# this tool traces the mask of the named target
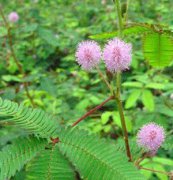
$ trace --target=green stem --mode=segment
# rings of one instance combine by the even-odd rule
[[[118,0],[116,0],[116,4],[115,2],[118,16],[118,25],[119,37],[122,37],[123,25],[122,19],[121,8],[120,1]]]
[[[124,139],[126,150],[127,157],[129,158],[129,161],[132,161],[132,158],[129,144],[127,128],[126,129],[126,124],[124,114],[123,107],[121,99],[121,73],[119,72],[117,72],[116,79],[116,87],[117,85],[116,92],[116,100],[117,104],[120,117],[123,133]],[[121,8],[119,0],[116,0],[116,5],[118,16],[118,23],[119,37],[122,37],[123,23],[122,21]]]

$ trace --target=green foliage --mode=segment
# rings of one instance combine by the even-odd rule
[[[31,138],[20,138],[16,139],[16,141],[10,145],[5,146],[0,152],[0,180],[8,179],[13,176],[15,175],[16,171],[20,171],[23,166],[35,156],[36,156],[39,151],[42,151],[47,143],[48,142],[44,139],[38,139],[34,137],[29,137]]]
[[[143,90],[142,95],[142,101],[145,106],[148,110],[153,111],[154,109],[154,98],[150,90]]]
[[[75,174],[71,166],[67,160],[61,155],[57,146],[54,146],[50,148],[52,149],[46,149],[44,150],[28,164],[26,168],[26,179],[31,180],[31,179],[40,180],[53,180],[58,179],[67,180],[71,180],[75,179]]]
[[[122,36],[127,36],[137,34],[142,34],[147,32],[151,32],[152,30],[149,26],[135,25],[133,25],[133,26],[125,28],[122,33],[124,35]],[[95,35],[91,35],[90,38],[93,39],[98,39],[96,40],[104,39],[115,38],[113,37],[118,36],[118,31],[114,31],[116,32],[104,33],[103,33]]]
[[[141,91],[137,89],[137,90],[132,91],[132,92],[129,96],[126,101],[125,108],[128,108],[126,109],[133,107],[136,103],[136,102],[140,96],[141,95]]]
[[[86,132],[82,130],[75,129],[71,130],[72,129],[66,129],[61,132],[59,136],[60,140],[60,143],[58,143],[58,148],[59,146],[61,152],[66,155],[69,160],[74,164],[76,168],[79,172],[82,178],[86,179],[95,180],[104,179],[104,177],[108,179],[115,179],[115,177],[118,179],[130,179],[128,180],[135,179],[144,179],[137,169],[130,163],[129,164],[124,154],[120,152],[115,152],[115,145],[102,140],[100,140],[92,135],[90,135]]]
[[[0,94],[3,99],[11,100],[18,103],[0,100],[0,149],[14,146],[14,140],[20,138],[25,145],[22,138],[30,133],[35,136],[47,138],[58,137],[58,129],[63,127],[58,124],[65,126],[70,125],[89,110],[100,103],[109,94],[108,90],[101,80],[96,70],[88,73],[79,69],[75,62],[75,48],[80,41],[90,38],[100,41],[102,48],[108,39],[118,36],[117,27],[117,17],[115,8],[112,1],[104,0],[74,0],[41,1],[37,0],[1,0],[2,8],[6,19],[11,11],[17,11],[20,17],[19,21],[15,23],[10,23],[12,44],[17,58],[24,69],[25,77],[20,73],[12,55],[7,37],[7,30],[4,26],[3,20],[0,16],[0,31],[0,73],[1,77],[0,86]],[[141,126],[150,122],[154,122],[163,126],[167,135],[164,143],[154,158],[149,158],[141,164],[147,167],[168,172],[172,170],[173,146],[172,128],[173,124],[173,102],[172,98],[173,80],[173,69],[171,64],[173,28],[172,13],[169,8],[173,6],[173,0],[151,0],[146,2],[141,0],[137,1],[132,1],[128,4],[122,0],[123,18],[124,22],[123,39],[133,44],[133,54],[132,63],[128,71],[122,72],[122,100],[133,160],[133,163],[140,158],[142,153],[136,143],[136,135]],[[84,142],[78,142],[76,133],[74,142],[69,141],[67,157],[71,159],[69,163],[56,146],[52,149],[51,141],[43,150],[42,146],[37,153],[20,166],[20,171],[10,180],[21,180],[34,178],[38,180],[42,177],[51,175],[55,176],[66,175],[75,179],[70,164],[80,170],[81,177],[85,177],[87,171],[93,168],[89,177],[94,176],[96,168],[96,175],[103,169],[112,173],[116,177],[116,173],[99,164],[100,160],[94,163],[93,157],[83,152],[86,143],[87,149],[102,160],[112,162],[101,155],[110,154],[105,152],[112,144],[115,156],[113,160],[120,154],[117,160],[126,154],[119,115],[114,101],[109,102],[78,125],[101,138],[96,138],[92,135],[88,135],[95,143],[93,147],[89,147],[90,143],[84,139]],[[164,175],[142,170],[146,178],[151,180],[160,179],[169,179]],[[23,82],[28,83],[28,91],[33,99],[36,107],[42,108],[33,110],[27,107],[32,105],[23,86]],[[71,157],[69,149],[79,152],[79,148],[74,150],[71,144],[78,144],[83,148],[76,156],[75,160]],[[16,169],[10,169],[15,162],[8,160],[4,170],[15,174]],[[108,142],[103,142],[105,147],[101,149],[97,148],[96,153],[94,147],[98,145],[102,147],[102,140],[103,136]],[[115,81],[114,77],[109,72],[105,72],[109,81]],[[21,142],[17,141],[16,152],[21,157],[18,147]],[[123,163],[117,164],[118,170],[122,170]],[[90,156],[94,165],[101,169],[90,166]],[[104,72],[106,67],[101,64],[100,69]],[[12,158],[11,150],[7,155],[8,159]],[[68,173],[63,173],[60,168],[66,169]],[[43,110],[53,115],[51,117],[42,111]],[[76,171],[76,179],[83,179],[78,176]],[[154,68],[158,65],[164,69]],[[112,149],[110,157],[114,156]],[[54,157],[51,163],[50,157]],[[133,170],[133,164],[129,163]],[[140,41],[142,36],[144,41]],[[114,140],[109,143],[109,139]],[[84,167],[88,167],[85,171]]]
[[[6,119],[4,120],[13,123],[15,123],[17,126],[22,128],[26,130],[30,133],[33,133],[40,136],[41,137],[49,137],[54,134],[58,127],[58,124],[55,119],[51,116],[46,114],[44,111],[36,109],[33,110],[33,109],[22,106],[24,105],[19,105],[16,103],[12,102],[8,100],[2,100],[0,97],[0,117],[2,117]]]
[[[170,65],[173,59],[173,39],[169,36],[165,34],[155,33],[150,33],[152,34],[147,34],[144,36],[143,43],[143,49],[144,55],[146,59],[147,60],[148,60],[151,65],[155,67],[164,67]]]

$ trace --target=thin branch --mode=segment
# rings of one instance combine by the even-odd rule
[[[72,124],[72,127],[76,126],[76,125],[82,121],[84,119],[90,115],[94,112],[99,109],[103,106],[108,102],[113,99],[114,99],[114,96],[111,96],[108,98],[99,105],[89,111],[80,118],[75,122]]]
[[[25,75],[25,74],[22,66],[16,56],[15,52],[13,48],[12,37],[11,33],[11,29],[9,25],[7,20],[6,19],[1,6],[0,7],[0,13],[2,18],[4,22],[4,24],[7,30],[7,35],[9,43],[9,47],[10,47],[11,54],[17,66],[19,71],[23,76],[24,79]],[[25,81],[23,84],[26,92],[26,94],[31,103],[34,108],[35,104],[32,97],[29,92],[28,87],[27,81],[26,83]]]
[[[108,82],[106,78],[101,71],[98,66],[96,68],[100,76],[105,83],[109,89],[111,93],[112,96],[114,92],[112,87],[110,83]]]

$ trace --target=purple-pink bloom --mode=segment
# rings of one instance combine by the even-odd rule
[[[165,139],[165,133],[163,127],[160,126],[154,123],[150,123],[145,125],[144,125],[139,131],[137,135],[137,141],[138,145],[142,147],[147,149],[150,152],[156,153],[158,149],[164,141]]]
[[[11,12],[8,16],[9,21],[12,22],[17,22],[19,20],[19,16],[17,12]]]
[[[112,40],[108,41],[108,42],[105,46],[103,53],[103,58],[107,68],[110,72],[114,73],[120,71],[127,70],[131,62],[132,56],[132,45],[127,43],[126,43],[120,39],[116,38],[115,38]]]
[[[101,57],[101,49],[97,42],[93,41],[88,41],[90,40],[86,41],[79,43],[79,44],[77,48],[76,55],[76,60],[81,67],[86,70],[89,71],[98,65],[100,61]]]

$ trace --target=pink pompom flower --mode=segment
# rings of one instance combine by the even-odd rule
[[[86,41],[79,43],[79,44],[77,48],[76,55],[76,60],[81,67],[86,70],[89,71],[98,65],[100,61],[101,57],[101,49],[97,42],[93,41],[88,41],[90,40]]]
[[[160,126],[154,123],[151,123],[144,125],[139,131],[137,135],[137,142],[140,147],[146,148],[149,152],[153,152],[154,154],[156,153],[158,149],[164,141],[165,139],[165,133],[163,127]]]
[[[17,12],[11,12],[8,16],[9,21],[12,22],[17,22],[19,20],[19,16]]]
[[[110,72],[114,73],[120,71],[127,70],[131,62],[132,56],[132,45],[125,42],[118,38],[114,38],[113,40],[108,41],[108,42],[105,46],[103,53],[103,58],[107,68]]]

